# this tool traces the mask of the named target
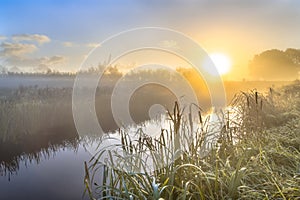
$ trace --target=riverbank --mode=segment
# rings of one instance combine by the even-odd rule
[[[159,138],[150,138],[143,135],[136,141],[131,140],[124,132],[122,136],[122,148],[126,153],[117,160],[111,158],[105,163],[100,163],[102,152],[98,153],[91,162],[86,164],[86,176],[85,180],[87,191],[91,197],[134,199],[297,199],[300,195],[300,122],[300,82],[296,81],[292,84],[285,86],[276,92],[270,90],[268,94],[263,95],[255,91],[239,93],[233,101],[233,106],[237,109],[233,112],[239,112],[240,124],[230,125],[236,119],[224,118],[226,123],[221,133],[216,146],[205,156],[199,156],[199,151],[204,144],[206,131],[199,129],[198,134],[189,145],[174,162],[163,163],[166,151],[160,150],[168,149],[169,145],[176,144],[176,134],[181,135],[181,139],[189,135],[185,117],[180,114],[181,110],[175,107],[176,112],[169,116],[175,126],[169,130],[164,130]],[[135,172],[126,169],[132,165],[133,160],[143,168],[143,160],[138,161],[140,151],[151,151],[150,159],[156,160],[156,171]],[[104,169],[101,179],[96,176],[99,168]],[[236,142],[232,142],[232,135],[238,136]],[[115,156],[115,152],[110,152],[111,157]]]

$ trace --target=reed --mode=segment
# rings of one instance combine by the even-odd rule
[[[278,95],[273,94],[262,94],[256,91],[244,92],[235,96],[228,110],[224,111],[220,122],[223,126],[218,135],[218,142],[210,149],[209,153],[203,156],[199,153],[205,144],[205,137],[209,134],[208,121],[203,119],[201,112],[198,121],[191,122],[190,114],[184,115],[177,102],[172,112],[167,112],[172,125],[168,130],[162,130],[159,138],[153,138],[144,133],[137,132],[139,139],[133,139],[125,132],[120,131],[123,156],[119,154],[118,160],[114,159],[113,151],[99,151],[86,166],[86,187],[91,199],[297,199],[300,195],[300,142],[299,138],[300,124],[299,108],[292,105],[299,105],[299,82],[295,82],[293,86],[285,87],[278,91]],[[154,171],[149,171],[146,164],[142,158],[141,154],[147,151],[154,162]],[[105,152],[109,155],[108,163],[100,161]],[[177,158],[173,160],[165,159],[170,157]],[[286,103],[286,95],[290,102]],[[140,171],[135,171],[137,165]],[[179,156],[175,156],[177,152],[180,152]],[[198,127],[195,131],[193,127]]]

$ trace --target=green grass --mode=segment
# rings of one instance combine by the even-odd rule
[[[278,91],[271,89],[269,93],[264,95],[254,91],[246,92],[236,95],[231,104],[232,108],[224,112],[220,124],[224,124],[218,137],[218,141],[208,153],[204,155],[200,153],[205,144],[205,136],[209,133],[205,127],[209,126],[206,121],[191,122],[190,117],[183,114],[182,110],[176,102],[173,112],[169,112],[169,119],[173,125],[167,130],[162,130],[160,137],[152,138],[143,133],[139,133],[138,139],[133,139],[126,133],[120,130],[121,144],[124,154],[118,154],[118,160],[114,159],[116,155],[113,151],[104,150],[100,151],[85,165],[86,175],[84,181],[86,185],[86,190],[91,199],[296,199],[300,197],[300,87],[300,83],[297,81],[292,84],[284,87]],[[145,151],[150,152],[150,156],[154,162],[155,170],[149,172],[142,156]],[[191,123],[197,123],[198,129],[191,133]],[[173,161],[164,158],[170,158],[179,152],[182,153]],[[104,155],[109,155],[105,163],[100,161]],[[140,172],[135,170],[138,165]]]

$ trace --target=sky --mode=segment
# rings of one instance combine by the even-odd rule
[[[65,71],[76,71],[87,55],[95,46],[114,34],[130,29],[140,27],[160,27],[169,28],[180,32],[192,38],[209,53],[220,52],[231,58],[232,68],[228,76],[234,79],[248,78],[247,65],[254,55],[268,49],[300,48],[300,1],[284,0],[250,0],[246,1],[234,0],[115,0],[43,0],[39,1],[29,0],[0,0],[0,65],[10,68],[15,67],[22,69],[34,68],[37,70],[49,67],[56,70]]]

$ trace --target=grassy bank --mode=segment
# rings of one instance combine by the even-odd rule
[[[174,125],[168,130],[162,130],[160,138],[152,138],[143,133],[139,136],[138,140],[131,139],[128,134],[121,132],[122,149],[125,154],[118,154],[118,160],[113,159],[115,152],[108,152],[108,162],[101,162],[104,151],[100,152],[92,158],[90,162],[85,164],[86,170],[85,182],[87,194],[93,199],[99,198],[108,199],[296,199],[300,197],[300,98],[300,82],[296,81],[292,84],[284,87],[277,91],[270,89],[269,93],[264,95],[254,91],[240,93],[234,97],[230,109],[224,112],[220,123],[221,127],[217,142],[207,154],[201,154],[201,150],[205,144],[205,138],[209,133],[204,121],[200,118],[197,124],[200,128],[191,132],[189,117],[181,114],[182,109],[175,105],[174,111],[169,113],[169,117]],[[138,173],[128,166],[139,164],[140,169],[146,169],[140,153],[146,151],[150,152],[150,156],[154,161],[155,171],[142,170]],[[181,154],[172,162],[165,162],[164,157],[174,155],[178,149]],[[192,134],[193,136],[190,142],[184,143]]]

